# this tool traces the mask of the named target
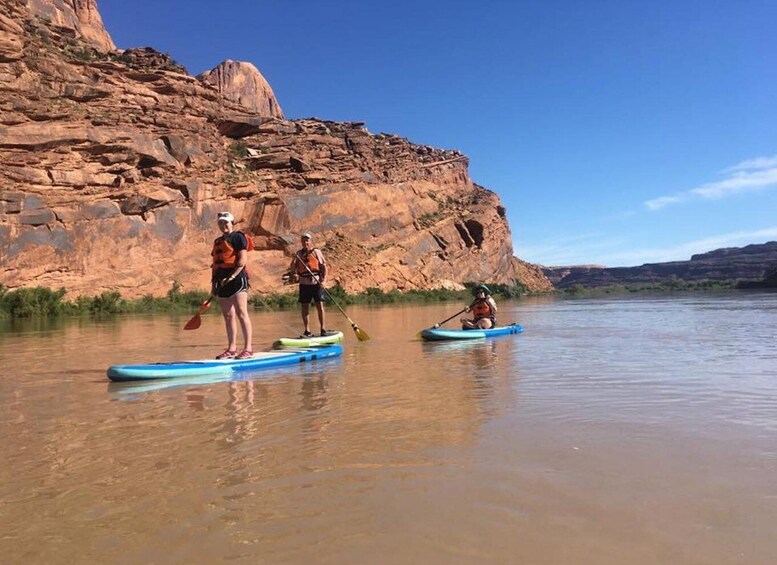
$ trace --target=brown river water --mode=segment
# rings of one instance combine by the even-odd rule
[[[447,564],[494,563],[594,565],[695,564],[773,564],[777,553],[777,294],[723,293],[595,299],[536,298],[501,304],[500,321],[524,324],[524,334],[468,343],[422,343],[414,334],[460,309],[456,304],[348,308],[348,313],[373,339],[357,342],[347,321],[331,306],[328,325],[346,332],[343,358],[254,373],[237,381],[143,387],[109,383],[104,371],[111,364],[210,357],[224,348],[220,317],[207,314],[199,331],[181,331],[189,316],[128,317],[103,321],[3,322],[0,326],[0,563],[92,564],[416,563]],[[300,333],[297,312],[253,312],[255,344],[270,345],[276,337]]]

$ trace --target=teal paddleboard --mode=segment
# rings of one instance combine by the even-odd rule
[[[342,346],[334,344],[317,347],[279,350],[255,353],[252,357],[238,360],[234,359],[215,360],[215,359],[156,363],[132,365],[114,365],[107,370],[107,374],[110,379],[117,382],[139,380],[176,378],[209,375],[228,375],[239,372],[256,370],[335,357],[342,355]]]
[[[421,337],[426,341],[472,340],[473,339],[481,339],[505,335],[517,334],[523,332],[523,326],[516,324],[483,330],[449,330],[438,328],[429,328],[421,331]]]

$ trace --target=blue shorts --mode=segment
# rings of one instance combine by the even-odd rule
[[[309,304],[312,300],[319,303],[324,301],[324,294],[322,286],[319,283],[314,285],[299,285],[299,297],[298,302],[301,304]]]

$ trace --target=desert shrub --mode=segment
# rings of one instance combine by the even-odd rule
[[[0,309],[6,317],[16,318],[37,317],[49,317],[59,315],[63,308],[62,298],[66,292],[64,288],[57,291],[41,287],[25,288],[8,291],[4,288],[0,298]]]

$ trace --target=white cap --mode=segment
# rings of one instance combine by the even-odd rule
[[[301,235],[301,239],[311,239],[312,241],[312,237],[310,233],[308,232],[306,232]]]
[[[219,212],[217,215],[217,221],[227,221],[231,223],[234,223],[234,216],[229,212]]]

